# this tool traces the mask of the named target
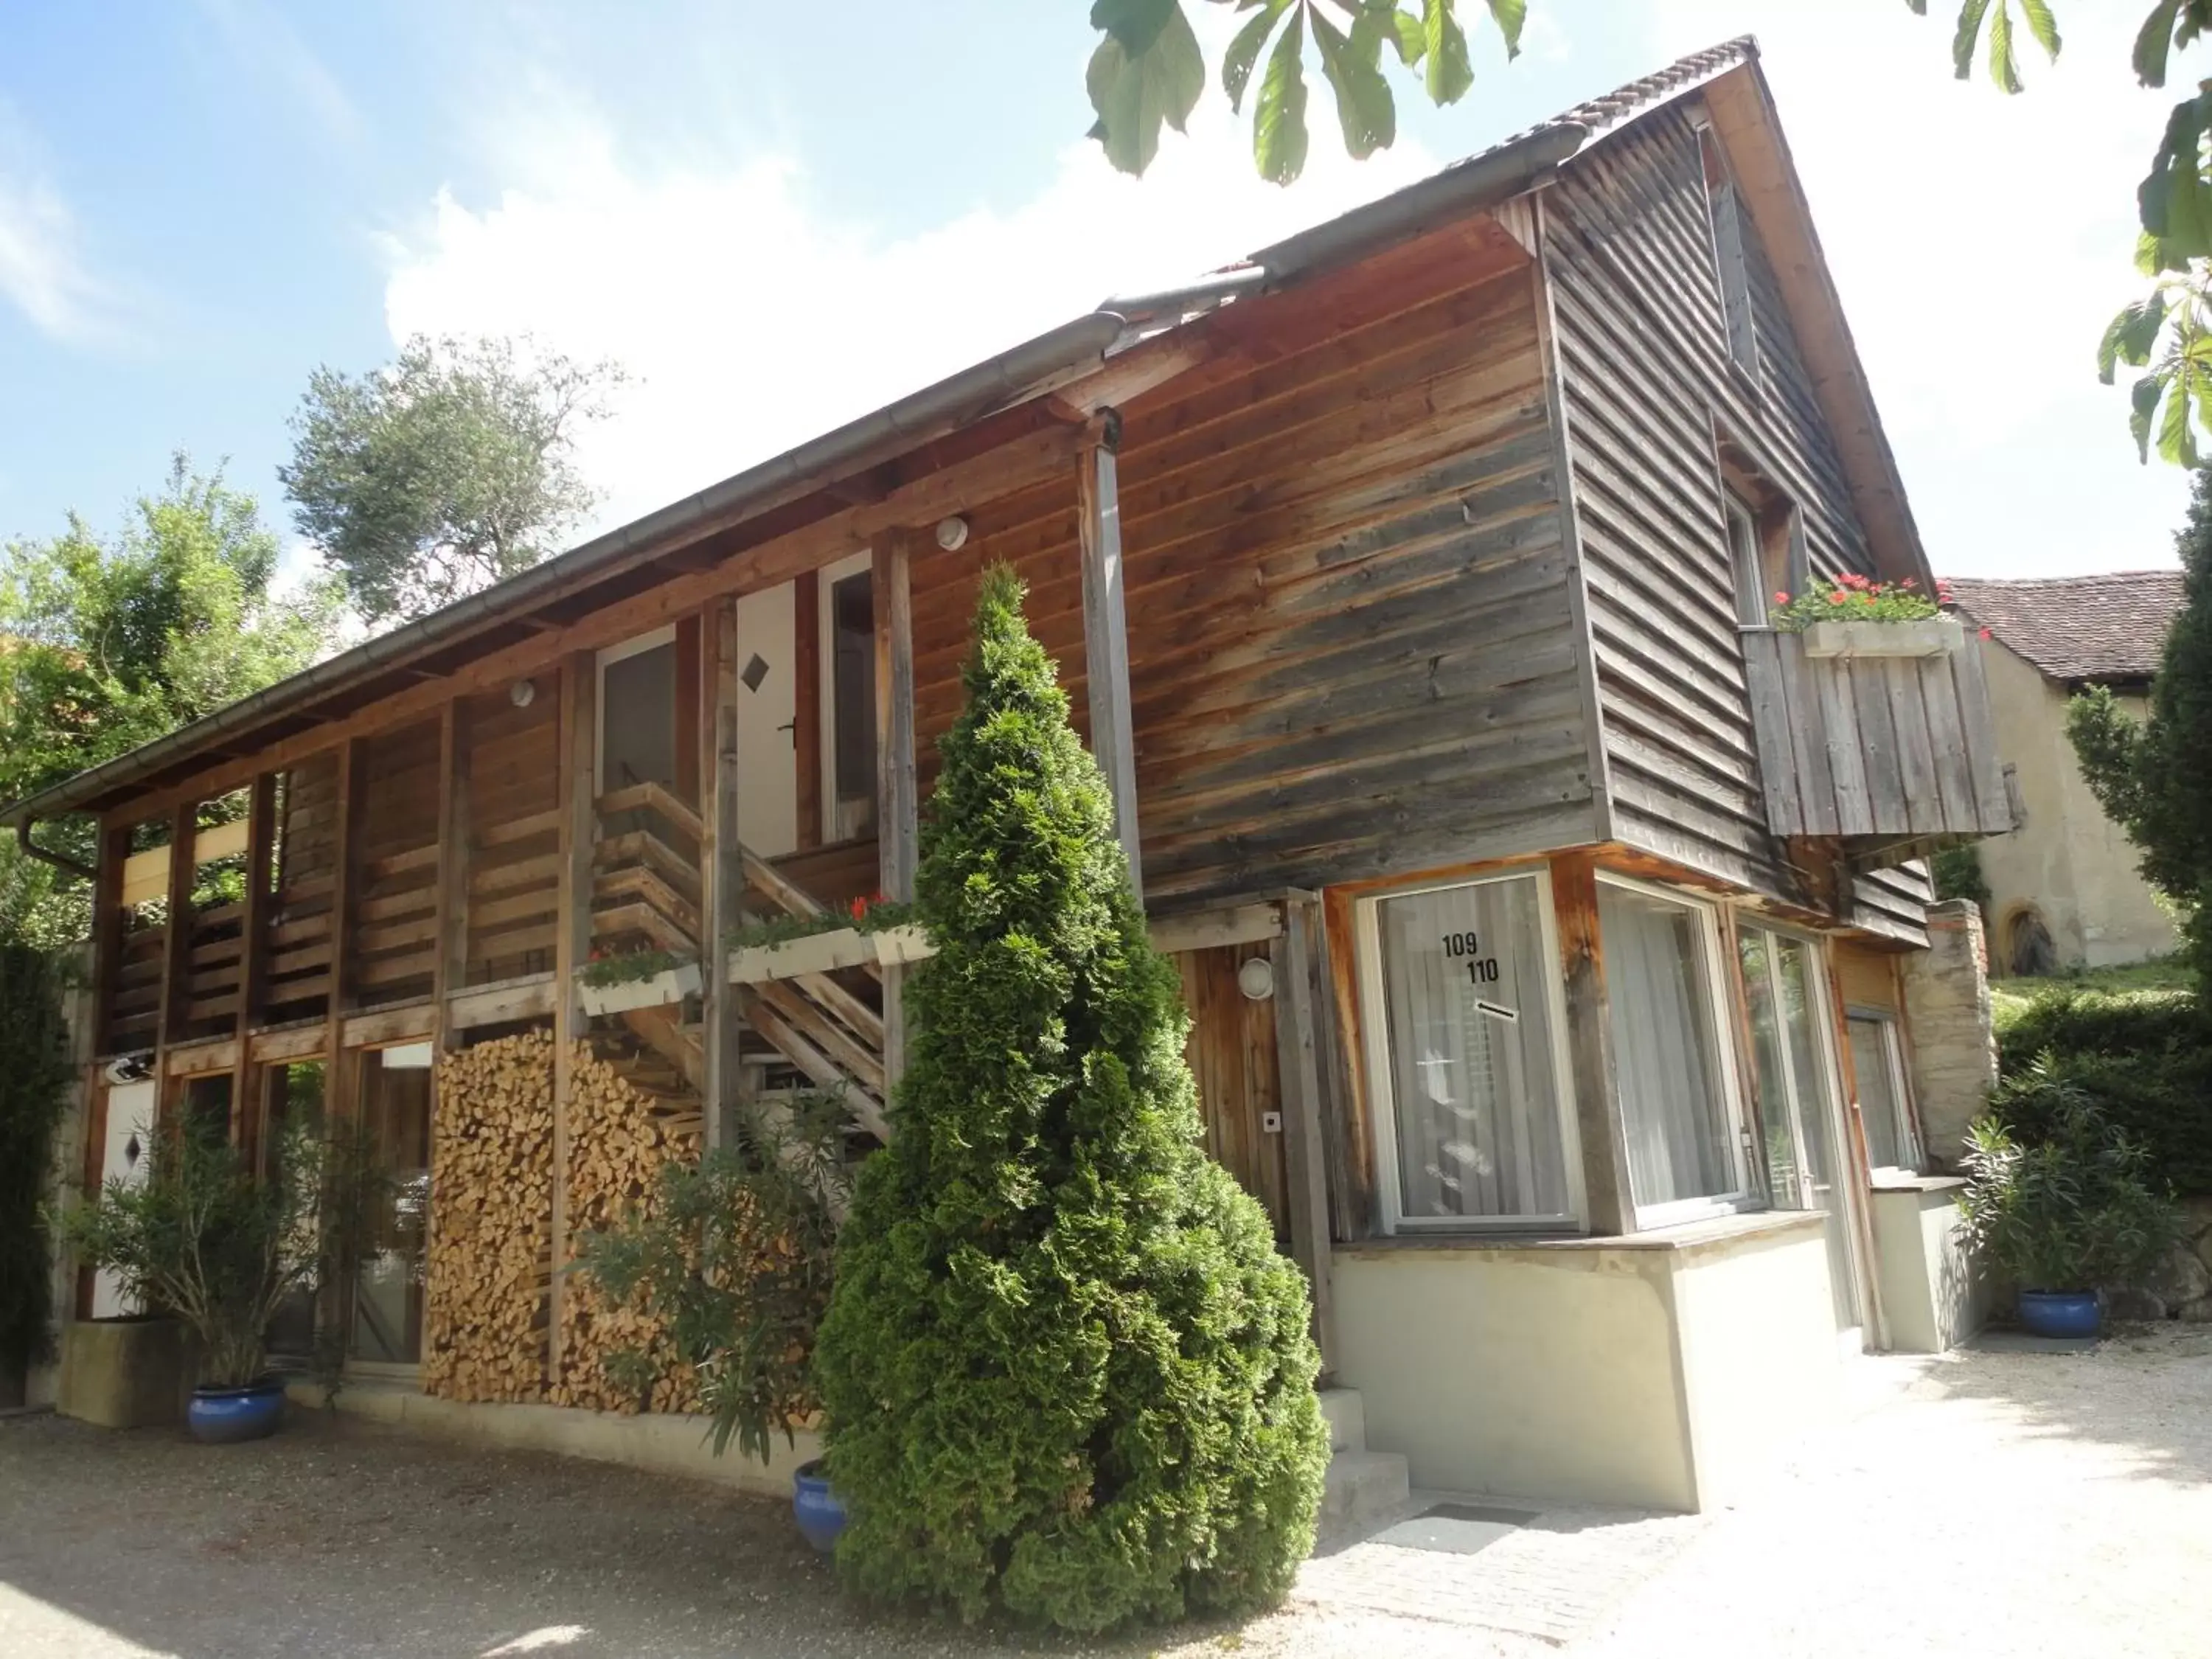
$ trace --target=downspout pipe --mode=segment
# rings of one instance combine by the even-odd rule
[[[15,821],[16,839],[20,848],[28,856],[68,874],[81,878],[88,882],[97,880],[97,871],[65,855],[41,847],[32,837],[32,829],[38,819],[27,812]]]

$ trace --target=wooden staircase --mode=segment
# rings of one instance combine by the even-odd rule
[[[803,973],[733,988],[743,1027],[738,1059],[753,1093],[795,1085],[839,1095],[860,1125],[880,1138],[885,1136],[885,1041],[881,968],[870,964],[832,972]],[[599,822],[617,829],[594,846],[592,936],[595,951],[655,949],[705,962],[699,860],[706,833],[697,813],[661,785],[647,782],[611,792],[596,803]],[[684,1018],[689,1004],[628,1011],[596,1023],[593,1048],[618,1069],[634,1066],[648,1091],[683,1091],[701,1100],[707,1086],[704,1033],[700,1019]],[[749,849],[741,849],[748,916],[764,911],[807,918],[824,915],[827,908]]]

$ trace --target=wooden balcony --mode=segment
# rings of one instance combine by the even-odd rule
[[[1952,627],[1930,654],[1884,654],[1879,624],[1863,624],[1851,654],[1818,654],[1802,635],[1748,628],[1741,635],[1768,819],[1778,837],[1834,839],[1859,868],[1881,867],[2010,830],[2017,825],[2012,781],[2000,753],[1979,656]],[[1899,631],[1899,647],[1926,651],[1925,636]]]

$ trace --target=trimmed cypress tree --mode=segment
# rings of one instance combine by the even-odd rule
[[[1075,1631],[1273,1604],[1310,1549],[1328,1452],[1304,1276],[1277,1253],[1265,1210],[1203,1154],[1177,973],[1149,944],[1099,769],[1074,733],[1051,660],[1025,628],[1021,584],[1003,567],[984,574],[963,679],[968,704],[941,746],[942,769],[923,834],[916,904],[939,953],[913,970],[908,994],[918,1027],[891,1115],[893,1142],[862,1169],[817,1355],[830,1475],[852,1517],[836,1559],[849,1583],[878,1599],[923,1601],[971,1620],[995,1611]]]
[[[2107,688],[2097,687],[2072,699],[2069,712],[2069,732],[2087,781],[2107,813],[2124,828],[2141,851],[2140,872],[2185,912],[2185,949],[2197,974],[2199,1006],[2212,1015],[2212,469],[2196,472],[2187,521],[2175,539],[2184,579],[2184,602],[2166,638],[2146,720],[2139,723],[2121,708]]]

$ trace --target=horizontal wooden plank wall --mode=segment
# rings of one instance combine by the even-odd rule
[[[506,692],[467,699],[461,711],[461,727],[469,733],[466,819],[470,838],[464,975],[466,984],[481,984],[552,969],[557,915],[559,799],[558,679],[551,665],[534,680],[532,700],[519,708]]]
[[[430,719],[366,740],[362,747],[360,811],[354,852],[354,933],[348,981],[355,989],[357,1006],[372,1006],[428,996],[437,959],[436,909],[440,774],[440,724]]]
[[[1219,362],[1127,410],[1119,473],[1136,760],[1147,898],[1180,905],[1268,888],[1326,884],[1592,839],[1594,798],[1536,329],[1534,281],[1525,258],[1471,239],[1405,267],[1237,308],[1219,319]],[[952,555],[925,543],[914,560],[918,723],[926,799],[937,738],[955,715],[975,571],[992,558],[1009,558],[1030,583],[1031,625],[1059,663],[1079,729],[1087,722],[1074,477],[976,510],[969,546]]]
[[[1767,830],[1735,615],[1716,447],[1716,427],[1753,453],[1801,512],[1810,566],[1819,574],[1875,568],[1852,511],[1838,455],[1814,400],[1772,270],[1754,235],[1746,246],[1762,360],[1755,388],[1729,359],[1697,134],[1683,107],[1637,122],[1576,159],[1547,200],[1545,253],[1557,321],[1618,838],[1773,896],[1802,902],[1812,896]]]

